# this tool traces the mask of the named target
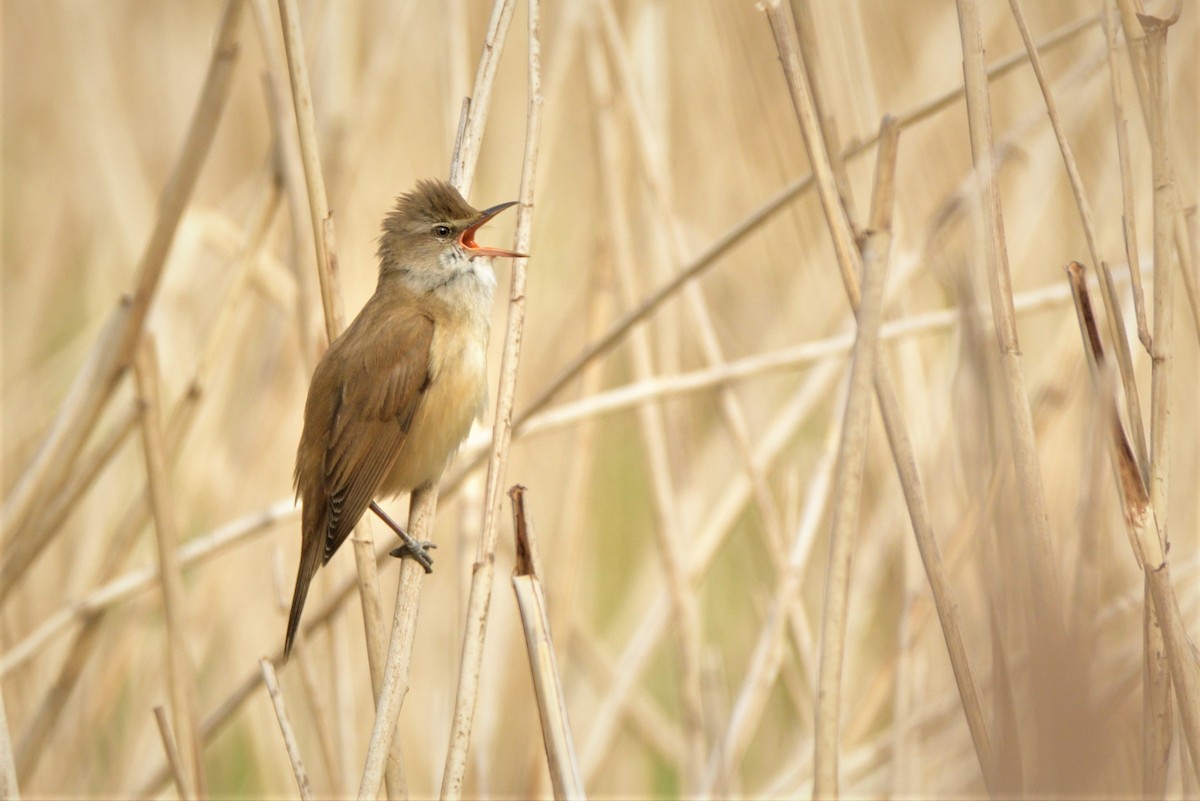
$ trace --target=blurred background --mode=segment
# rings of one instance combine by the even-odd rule
[[[550,412],[514,436],[506,483],[527,485],[571,723],[587,788],[593,796],[790,796],[810,792],[817,651],[829,531],[829,478],[842,419],[852,320],[816,192],[797,191],[550,402]],[[1142,579],[1128,544],[1063,266],[1089,259],[1080,218],[1029,62],[991,80],[994,138],[1020,340],[1049,514],[1057,609],[1035,608],[1012,464],[973,198],[957,12],[949,2],[795,2],[809,70],[845,161],[851,219],[865,227],[874,167],[872,139],[884,114],[903,116],[946,96],[945,106],[903,121],[885,321],[906,322],[880,348],[894,373],[994,746],[1017,792],[1122,796],[1142,793]],[[295,796],[295,782],[256,660],[280,649],[300,538],[290,483],[308,377],[324,342],[307,205],[274,178],[282,164],[271,102],[285,109],[284,137],[295,137],[276,3],[247,2],[230,97],[177,233],[148,320],[161,367],[164,420],[182,403],[195,414],[169,436],[171,501],[185,553],[186,631],[206,736],[207,792],[218,797]],[[590,341],[810,170],[767,16],[753,2],[547,2],[541,21],[544,113],[516,409],[519,415]],[[9,499],[123,292],[129,292],[203,83],[223,2],[3,2],[2,488]],[[0,588],[0,686],[21,789],[28,797],[173,796],[152,708],[167,701],[164,622],[132,375],[118,384],[76,467],[108,449],[109,459],[59,524],[35,533],[43,548]],[[376,235],[395,197],[423,177],[447,176],[462,99],[470,93],[491,8],[481,0],[300,0],[315,111],[348,320],[374,289]],[[872,404],[844,672],[841,774],[847,796],[983,796],[985,790],[877,407]],[[1113,269],[1149,432],[1150,358],[1136,336],[1109,68],[1098,0],[1024,4],[1042,58],[1093,211],[1101,256]],[[469,581],[482,517],[483,469],[463,472],[491,435],[491,411],[449,470],[436,524],[436,569],[424,585],[409,691],[398,726],[409,791],[418,798],[438,793],[454,698]],[[354,794],[374,717],[360,612],[353,592],[279,676],[317,796]],[[466,795],[550,795],[521,627],[508,583],[514,550],[506,500]],[[1175,274],[1169,525],[1174,586],[1194,637],[1200,595],[1198,312]],[[517,198],[526,120],[526,7],[518,3],[500,65],[471,201],[478,208]],[[1188,3],[1168,39],[1169,148],[1192,254],[1196,252],[1198,16]],[[1115,58],[1127,113],[1137,253],[1150,301],[1153,265],[1151,153],[1124,37]],[[1008,4],[989,0],[980,9],[988,65],[1025,51]],[[309,616],[355,573],[349,547],[316,577]],[[490,376],[496,386],[511,262],[499,259]],[[1171,798],[1199,792],[1176,735],[1164,789]],[[1038,629],[1059,614],[1067,637],[1048,658]],[[507,248],[515,215],[502,215],[479,239]],[[390,618],[398,565],[381,565],[383,609]],[[136,583],[117,597],[95,594],[115,580]],[[670,558],[683,585],[670,603]],[[5,558],[22,532],[4,531]],[[407,498],[385,505],[402,521]]]

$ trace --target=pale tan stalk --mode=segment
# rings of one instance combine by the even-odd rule
[[[882,221],[875,220],[867,234],[862,257],[863,284],[861,300],[857,310],[858,332],[853,352],[837,466],[834,479],[832,522],[820,637],[820,659],[817,689],[813,797],[838,797],[838,765],[841,707],[841,690],[845,643],[847,633],[851,570],[859,519],[859,509],[871,411],[871,381],[874,374],[891,236],[890,230],[892,193],[888,191]],[[892,124],[889,139],[882,140],[890,150],[891,161],[884,163],[881,156],[881,174],[886,167],[889,189],[894,171],[897,128]]]
[[[139,402],[142,408],[142,428],[146,470],[150,495],[166,625],[166,668],[174,729],[190,791],[198,799],[206,796],[202,739],[197,728],[198,686],[188,649],[190,639],[187,605],[178,553],[180,536],[176,519],[164,447],[160,411],[159,374],[153,339],[145,334],[143,341],[135,355],[135,373]]]
[[[1134,192],[1127,119],[1124,106],[1124,95],[1118,60],[1118,47],[1116,37],[1116,27],[1120,21],[1112,19],[1117,13],[1115,0],[1103,0],[1102,20],[1106,41],[1118,159],[1122,190],[1122,216],[1125,253],[1132,280],[1132,292],[1139,339],[1148,354],[1152,348],[1141,277],[1139,252],[1137,240]],[[1148,463],[1148,453],[1143,468],[1144,474]]]
[[[547,607],[540,577],[540,564],[534,531],[525,511],[523,494],[526,489],[517,484],[508,492],[513,504],[514,528],[517,539],[517,566],[512,580],[525,636],[535,694],[537,699],[548,766],[555,799],[582,799],[586,797],[581,777],[557,663]]]
[[[504,482],[513,425],[513,406],[524,331],[527,259],[519,258],[512,261],[508,313],[485,490],[480,535],[472,575],[450,738],[443,772],[441,798],[454,800],[462,796],[470,738],[473,726],[493,582],[495,556]],[[529,252],[534,204],[534,194],[542,121],[540,20],[538,0],[529,0],[527,7],[528,25],[528,90],[526,128],[514,249],[523,253]],[[462,153],[479,147],[491,92],[477,91],[475,105],[452,180],[471,181],[477,158],[464,158]],[[507,34],[508,19],[490,28],[477,78],[477,85],[491,86],[491,73]],[[511,17],[511,3],[497,0],[492,18]]]
[[[263,658],[260,663],[262,677],[272,703],[297,784],[300,797],[304,801],[311,801],[314,797],[308,775],[302,761],[299,749],[286,707],[282,692],[279,686],[274,667],[270,660]]]
[[[11,563],[8,554],[16,542],[34,534],[36,518],[44,513],[48,500],[58,494],[67,480],[69,472],[110,397],[131,362],[180,221],[210,147],[229,92],[238,53],[237,39],[243,5],[242,0],[228,0],[219,24],[206,77],[179,157],[163,190],[155,223],[139,262],[137,283],[131,296],[122,297],[108,319],[33,458],[6,498],[0,523],[4,538],[4,561],[0,568],[0,592],[15,581],[28,565]]]
[[[676,766],[685,796],[698,796],[706,751],[701,678],[702,635],[697,598],[685,578],[683,538],[687,535],[681,521],[676,482],[668,448],[668,432],[662,407],[654,404],[643,404],[636,409],[653,502],[655,539],[671,604],[672,625],[676,640],[678,693],[685,740],[684,761]],[[620,294],[627,306],[634,303],[636,257],[629,228],[628,191],[619,183],[622,161],[613,109],[614,93],[600,55],[598,38],[593,36],[586,52],[589,80],[599,108],[596,121],[601,163],[601,187],[613,245],[613,265]],[[643,326],[631,333],[633,368],[638,380],[646,380],[655,373],[653,346],[649,331]]]
[[[330,342],[338,336],[345,326],[344,309],[339,271],[333,238],[332,212],[328,204],[317,139],[313,103],[297,4],[295,0],[277,0],[286,53],[302,161],[308,195],[310,217],[316,250],[317,268],[327,336]]]
[[[1025,46],[1047,110],[1048,116],[1060,150],[1081,221],[1090,258],[1099,271],[1101,293],[1109,323],[1110,336],[1115,346],[1117,363],[1124,392],[1127,419],[1139,465],[1145,470],[1149,462],[1140,402],[1130,347],[1126,335],[1120,301],[1115,292],[1112,276],[1106,261],[1101,258],[1091,206],[1084,189],[1083,182],[1074,154],[1066,135],[1051,88],[1042,68],[1041,59],[1021,8],[1020,0],[1009,0],[1010,7]],[[1131,270],[1136,271],[1136,261],[1131,261]],[[1138,280],[1134,286],[1140,288]]]
[[[196,796],[190,777],[182,762],[181,756],[171,729],[170,723],[166,711],[162,705],[156,705],[153,710],[171,775],[179,798],[185,801],[192,801]]]
[[[1104,412],[1109,419],[1107,443],[1128,535],[1135,558],[1145,574],[1155,612],[1162,628],[1162,638],[1176,700],[1180,708],[1186,744],[1194,766],[1200,766],[1200,663],[1195,646],[1188,636],[1174,588],[1171,583],[1164,527],[1153,505],[1153,494],[1147,491],[1123,430],[1111,406],[1111,393],[1105,383],[1105,362],[1084,277],[1084,268],[1076,262],[1068,265],[1068,275],[1075,298],[1078,319],[1095,391],[1100,395],[1105,404]],[[1148,783],[1161,766],[1152,763],[1146,766]],[[1171,729],[1170,717],[1155,722],[1156,727]],[[1155,742],[1161,743],[1164,733],[1157,731]],[[1154,44],[1147,46],[1153,55]]]
[[[949,591],[948,577],[932,527],[929,511],[915,457],[887,361],[881,359],[876,366],[875,384],[881,413],[911,519],[914,533],[930,585],[974,746],[986,784],[994,788],[995,768],[990,744],[969,662],[961,636],[956,605]],[[837,194],[825,143],[816,120],[810,92],[799,64],[796,35],[791,15],[784,12],[781,0],[773,0],[765,5],[814,173],[823,210],[830,229],[845,289],[852,308],[857,308],[860,296],[859,287],[860,257]]]
[[[718,365],[674,375],[662,375],[599,392],[587,393],[578,400],[567,402],[530,416],[520,430],[520,437],[524,439],[632,408],[643,402],[703,391],[710,388],[780,372],[788,372],[804,368],[832,356],[850,353],[854,340],[853,333],[844,333],[774,350],[769,350]],[[957,307],[927,312],[885,322],[881,328],[880,341],[889,342],[950,330],[962,324],[965,311]],[[1043,311],[1071,302],[1069,288],[1058,282],[1014,295],[1014,308],[1018,315]],[[1117,284],[1123,283],[1122,276],[1116,276]]]
[[[972,154],[978,182],[978,200],[986,232],[983,250],[993,317],[1001,363],[1001,382],[1022,512],[1028,537],[1030,575],[1039,612],[1055,632],[1062,628],[1061,595],[1050,535],[1045,493],[1037,453],[1012,300],[1012,291],[993,148],[989,90],[983,63],[983,47],[978,5],[975,0],[956,0],[964,64],[964,78]]]
[[[1168,543],[1170,456],[1173,312],[1172,226],[1175,215],[1173,177],[1168,143],[1169,115],[1167,100],[1166,40],[1168,28],[1173,21],[1139,17],[1146,34],[1144,41],[1146,57],[1151,165],[1153,188],[1153,335],[1151,345],[1151,433],[1149,469],[1141,474],[1149,475],[1148,490],[1159,539],[1164,549]],[[1174,733],[1170,691],[1174,670],[1168,672],[1161,653],[1151,649],[1162,645],[1170,653],[1162,603],[1175,603],[1173,595],[1160,603],[1159,596],[1165,576],[1155,576],[1148,567],[1146,579],[1147,599],[1155,602],[1146,609],[1143,724],[1144,738],[1143,788],[1160,796],[1166,789],[1167,762]],[[1182,708],[1185,725],[1200,725],[1200,721],[1188,721],[1188,709]],[[1176,687],[1176,691],[1187,693],[1188,687]]]

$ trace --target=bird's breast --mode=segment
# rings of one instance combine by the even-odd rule
[[[488,322],[475,318],[436,322],[430,348],[429,367],[429,382],[393,469],[381,487],[384,494],[397,494],[438,479],[470,430],[473,420],[483,412],[487,400],[486,369]]]

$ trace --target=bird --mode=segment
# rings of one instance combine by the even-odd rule
[[[417,543],[383,513],[374,500],[435,484],[487,404],[486,360],[495,277],[490,257],[525,258],[523,253],[479,245],[474,239],[479,228],[515,201],[476,211],[453,186],[441,180],[425,179],[399,198],[384,219],[378,247],[379,272],[376,289],[351,324],[332,342],[314,369],[306,400],[294,475],[295,492],[301,505],[301,554],[285,637],[285,661],[293,648],[308,589],[318,568],[328,562],[370,506],[406,542],[392,554],[414,556],[430,572],[432,562],[423,543]]]

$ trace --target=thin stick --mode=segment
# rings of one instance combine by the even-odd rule
[[[981,28],[977,0],[956,0],[963,56],[969,131],[974,165],[977,175],[979,201],[986,233],[983,249],[994,323],[1000,354],[1002,386],[1022,510],[1029,541],[1029,567],[1039,615],[1044,615],[1052,631],[1061,631],[1062,624],[1059,584],[1050,536],[1045,494],[1037,453],[1012,300],[1012,291],[993,150],[990,98],[984,66]]]
[[[1086,195],[1078,166],[1062,125],[1051,88],[1042,68],[1041,59],[1021,8],[1020,0],[1009,0],[1010,7],[1029,56],[1063,160],[1082,225],[1089,254],[1093,264],[1097,265],[1100,275],[1100,288],[1109,322],[1110,336],[1115,345],[1116,359],[1124,391],[1128,423],[1138,461],[1144,472],[1148,469],[1149,459],[1143,424],[1143,419],[1130,347],[1126,336],[1121,304],[1115,293],[1111,272],[1100,254],[1091,207]]]
[[[1140,271],[1136,266],[1140,261],[1137,239],[1133,181],[1128,132],[1128,121],[1125,113],[1122,83],[1117,56],[1118,47],[1115,32],[1119,21],[1112,18],[1118,13],[1114,0],[1103,0],[1102,19],[1106,40],[1112,103],[1122,190],[1123,229],[1125,253],[1132,280],[1132,292],[1139,339],[1148,354],[1151,349],[1151,337],[1147,321],[1144,295]],[[1148,469],[1148,461],[1143,463]]]
[[[302,800],[309,801],[314,797],[308,775],[302,761],[294,731],[287,713],[285,703],[272,662],[264,657],[260,661],[260,667],[263,679],[274,708],[288,755]]]
[[[183,765],[189,780],[187,786],[198,798],[206,795],[202,743],[197,726],[198,688],[188,653],[187,609],[178,554],[179,533],[174,512],[162,439],[160,416],[159,376],[153,341],[147,334],[136,354],[135,375],[142,412],[142,427],[147,474],[154,524],[166,623],[166,658],[171,707]]]
[[[513,507],[515,535],[517,539],[517,568],[512,579],[525,635],[531,672],[540,715],[543,737],[552,785],[555,799],[582,799],[586,797],[580,773],[556,659],[545,598],[542,589],[536,540],[525,511],[524,500],[525,488],[518,485],[510,489],[509,494]]]
[[[1200,778],[1200,665],[1197,660],[1195,646],[1188,636],[1170,576],[1163,526],[1154,507],[1152,493],[1147,491],[1118,418],[1112,413],[1111,400],[1106,400],[1104,410],[1110,420],[1107,443],[1130,542],[1135,558],[1145,574],[1156,614],[1160,622],[1172,683],[1182,715],[1185,738],[1193,766]],[[1104,355],[1094,319],[1081,264],[1074,262],[1068,266],[1068,275],[1076,302],[1077,315],[1095,390],[1104,398],[1110,398],[1111,394],[1104,382]]]
[[[170,771],[176,787],[179,798],[189,800],[196,798],[188,773],[183,764],[170,724],[166,711],[162,705],[156,705],[153,710]]]
[[[886,224],[868,232],[863,254],[863,294],[857,313],[858,332],[852,357],[843,428],[834,480],[832,524],[820,639],[820,658],[816,700],[816,720],[814,760],[814,798],[837,797],[842,670],[847,629],[851,571],[871,410],[871,380],[874,375],[890,242],[891,193],[887,195]],[[892,125],[890,141],[891,159],[886,168],[889,188],[894,173],[895,141],[898,130]]]
[[[237,39],[243,5],[242,0],[228,0],[223,12],[204,83],[180,155],[162,192],[155,224],[139,262],[137,283],[133,295],[122,297],[77,376],[32,461],[9,494],[3,508],[0,530],[5,533],[4,562],[0,569],[0,588],[10,585],[25,567],[8,562],[8,549],[21,538],[34,535],[34,518],[44,512],[48,499],[58,494],[69,472],[107,402],[130,363],[180,221],[210,147],[229,92],[238,52]]]
[[[449,745],[443,773],[441,796],[444,800],[461,797],[479,682],[492,588],[502,491],[513,427],[512,414],[524,326],[526,259],[514,259],[512,264],[507,327],[501,364],[491,451],[489,458],[480,537],[470,587],[467,616]],[[528,0],[528,94],[526,134],[514,247],[519,252],[528,252],[531,235],[535,179],[540,144],[542,99],[539,29],[540,21],[538,0]],[[485,103],[473,109],[473,116],[487,112]],[[508,28],[506,23],[499,33],[502,42]],[[470,178],[472,171],[465,168],[461,175]],[[473,142],[469,127],[465,144]],[[492,51],[485,50],[485,62]],[[502,1],[497,0],[497,15]]]
[[[713,387],[804,368],[832,356],[850,353],[854,342],[854,334],[847,332],[749,356],[710,367],[672,375],[661,375],[592,394],[551,408],[529,417],[518,433],[521,440],[633,408],[644,402],[704,391]],[[880,332],[881,343],[945,331],[961,324],[966,313],[960,305],[884,322]],[[1058,282],[1014,295],[1014,308],[1018,315],[1051,309],[1071,301],[1069,288]],[[1119,274],[1116,278],[1118,285],[1124,282]]]
[[[288,65],[302,161],[308,194],[310,215],[316,250],[317,268],[328,339],[332,341],[344,329],[343,303],[339,273],[332,237],[333,230],[332,213],[328,205],[317,140],[312,97],[296,0],[278,0],[278,4]]]

